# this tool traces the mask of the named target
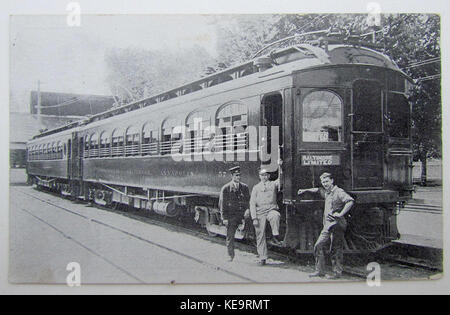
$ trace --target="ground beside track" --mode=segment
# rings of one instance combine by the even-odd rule
[[[10,273],[10,281],[17,283],[64,283],[68,273],[66,267],[69,262],[76,261],[82,266],[82,283],[174,283],[274,283],[311,282],[307,275],[312,271],[312,264],[302,265],[278,258],[269,260],[269,265],[264,267],[255,266],[257,259],[254,250],[238,249],[235,261],[231,263],[226,262],[226,254],[223,238],[217,238],[213,241],[195,235],[178,232],[173,228],[151,225],[138,219],[132,219],[126,215],[73,203],[47,193],[39,192],[28,186],[13,184],[10,193],[11,198],[10,227],[11,234]],[[382,279],[426,279],[439,273],[389,263],[382,263]],[[353,271],[360,271],[362,275],[367,274],[364,264],[356,266],[352,265],[353,260],[350,255],[346,259]],[[364,280],[359,274],[350,272],[341,281]],[[25,193],[35,195],[41,200],[26,197]]]

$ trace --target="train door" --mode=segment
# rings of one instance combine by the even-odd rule
[[[71,143],[72,143],[71,139],[68,139],[67,145],[66,143],[64,147],[65,148],[67,161],[67,165],[68,179],[70,180],[72,175],[71,172],[71,166],[72,152],[72,148]]]
[[[262,164],[270,165],[270,171],[274,172],[278,171],[277,158],[283,159],[282,145],[283,147],[283,99],[281,93],[271,93],[264,96],[261,103],[261,125],[267,127],[267,138],[263,140],[264,145],[267,145],[267,152],[272,158]],[[274,137],[278,137],[278,141],[275,140]],[[279,145],[272,146],[272,143]],[[273,127],[279,127],[277,128],[271,128]]]
[[[352,159],[352,183],[353,189],[372,188],[383,188],[383,98],[382,89],[379,83],[375,81],[365,80],[356,80],[353,85],[352,106],[352,124],[351,137]]]
[[[81,175],[82,157],[83,141],[83,137],[78,138],[78,132],[73,132],[72,135],[71,145],[70,154],[71,154],[70,159],[70,179],[76,180],[77,179],[81,179]]]

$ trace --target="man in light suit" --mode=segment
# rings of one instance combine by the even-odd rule
[[[277,200],[277,193],[280,187],[280,180],[270,181],[269,178],[269,172],[265,169],[259,170],[260,182],[253,187],[250,202],[250,211],[253,224],[255,228],[257,243],[257,250],[260,260],[258,265],[265,265],[268,257],[267,253],[266,232],[265,234],[266,226],[266,222],[268,221],[272,229],[272,244],[279,246],[283,246],[278,238],[279,236],[280,215]]]
[[[231,176],[231,181],[223,186],[220,193],[219,206],[223,222],[227,227],[226,245],[227,247],[229,257],[229,261],[233,260],[235,255],[234,250],[234,242],[236,230],[244,218],[244,213],[249,207],[249,200],[250,198],[248,186],[240,181],[241,175],[239,166],[236,166],[229,169]]]

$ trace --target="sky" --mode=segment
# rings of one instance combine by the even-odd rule
[[[105,80],[106,74],[106,67],[104,59],[105,52],[109,49],[134,47],[143,49],[174,50],[186,48],[196,44],[205,48],[212,56],[216,55],[216,43],[214,26],[210,24],[207,16],[203,15],[81,15],[80,26],[68,26],[67,15],[50,15],[42,16],[20,15],[10,16],[10,81],[11,111],[28,111],[29,94],[31,90],[37,90],[38,79],[41,83],[41,91],[106,95],[111,94]]]

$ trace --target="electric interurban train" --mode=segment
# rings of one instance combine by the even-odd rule
[[[242,179],[251,189],[258,181],[258,167],[270,165],[273,179],[280,177],[282,188],[279,198],[284,245],[300,253],[311,253],[321,227],[324,201],[309,195],[297,196],[297,189],[320,186],[319,175],[326,171],[335,174],[335,183],[355,197],[356,203],[349,215],[345,246],[347,252],[377,251],[399,237],[396,220],[397,205],[410,198],[412,189],[411,107],[407,98],[410,80],[389,57],[366,46],[329,40],[325,42],[304,43],[274,51],[269,54],[171,90],[37,135],[27,143],[28,157],[27,172],[32,183],[70,196],[109,206],[121,204],[168,216],[188,217],[206,227],[211,234],[225,234],[226,228],[221,221],[218,206],[220,188],[231,179],[226,171],[235,164],[241,167]],[[250,229],[245,221],[236,232],[236,238],[248,238]]]

